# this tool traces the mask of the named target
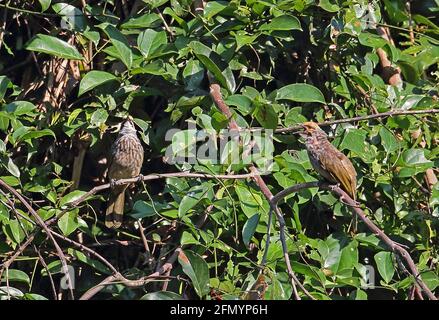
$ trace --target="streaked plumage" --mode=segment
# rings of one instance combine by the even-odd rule
[[[139,175],[143,163],[144,151],[140,141],[137,136],[136,130],[131,120],[127,120],[120,131],[118,137],[112,146],[110,158],[108,175],[110,179],[118,180],[119,179],[133,178]],[[125,191],[128,185],[123,185],[119,186],[115,186],[111,191],[106,212],[106,218],[105,223],[108,228],[119,228],[122,223],[125,198]]]
[[[301,125],[305,129],[301,134],[305,139],[305,143],[312,166],[320,175],[330,182],[335,183],[339,183],[341,188],[350,195],[353,200],[356,200],[356,186],[357,182],[356,178],[357,174],[351,162],[343,153],[338,150],[328,141],[326,133],[314,122],[306,122]]]

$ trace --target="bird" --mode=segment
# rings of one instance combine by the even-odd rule
[[[310,121],[300,125],[304,130],[298,133],[305,139],[305,144],[312,167],[324,178],[329,182],[339,184],[342,189],[356,202],[357,176],[356,170],[347,156],[335,148],[328,140],[327,134],[314,122]]]
[[[123,217],[125,197],[125,191],[128,185],[120,185],[114,186],[114,181],[120,179],[134,178],[139,175],[142,167],[144,155],[144,150],[137,134],[133,121],[129,117],[123,124],[116,139],[111,148],[109,163],[108,176],[110,180],[111,190],[106,211],[105,222],[106,227],[116,229],[120,227],[122,223]]]

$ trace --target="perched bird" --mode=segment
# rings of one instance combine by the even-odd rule
[[[112,184],[114,180],[132,178],[139,175],[143,163],[144,151],[140,141],[137,136],[136,130],[131,119],[127,119],[124,123],[115,142],[113,144],[111,150],[111,155],[109,161],[109,166],[108,175]],[[106,213],[105,225],[109,228],[118,228],[122,225],[125,197],[125,191],[128,185],[120,185],[112,187],[111,193],[108,202]]]
[[[328,141],[326,133],[314,122],[306,122],[301,125],[304,130],[299,133],[305,140],[305,144],[307,149],[310,161],[314,169],[323,177],[330,182],[340,184],[340,186],[355,202],[356,198],[356,179],[357,173],[350,160],[343,153],[338,150]]]

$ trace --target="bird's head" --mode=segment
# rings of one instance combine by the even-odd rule
[[[124,135],[125,134],[136,134],[136,130],[133,119],[130,117],[128,117],[123,124],[121,129],[119,133],[120,134]]]
[[[313,136],[317,133],[318,134],[325,134],[318,125],[317,123],[313,122],[309,121],[311,122],[305,122],[300,125],[301,126],[303,130],[299,132],[299,135],[304,138],[312,137]]]

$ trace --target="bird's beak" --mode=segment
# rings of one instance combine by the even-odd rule
[[[302,124],[299,124],[299,125],[302,129],[301,131],[297,131],[296,134],[300,135],[303,138],[307,137],[307,131],[306,127]]]

